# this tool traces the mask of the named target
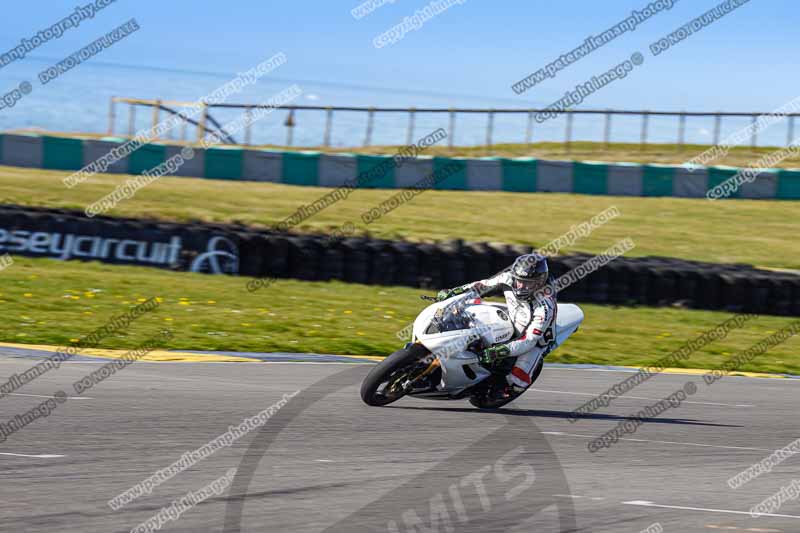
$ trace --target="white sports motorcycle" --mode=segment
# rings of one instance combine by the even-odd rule
[[[364,402],[373,406],[387,405],[407,395],[421,398],[452,400],[468,398],[473,405],[480,408],[498,408],[516,399],[521,393],[499,394],[499,387],[505,387],[505,376],[512,370],[516,357],[508,357],[487,363],[482,362],[478,356],[487,347],[513,340],[514,328],[505,304],[483,302],[477,292],[471,291],[430,305],[418,316],[413,325],[412,341],[374,367],[366,377],[361,388],[361,396]],[[568,337],[577,330],[584,317],[582,310],[574,304],[558,304],[555,322],[546,355],[565,342]],[[543,357],[532,373],[532,382],[538,378],[543,366]],[[435,301],[435,298],[422,296],[424,300]]]

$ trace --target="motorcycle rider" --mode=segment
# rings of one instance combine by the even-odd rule
[[[490,278],[439,292],[436,298],[440,301],[473,290],[477,291],[481,296],[489,296],[501,293],[505,296],[509,315],[515,329],[515,336],[508,342],[487,348],[479,355],[482,361],[489,362],[508,357],[518,357],[512,370],[506,377],[509,388],[519,394],[532,384],[531,375],[553,340],[553,330],[557,308],[555,285],[550,278],[546,257],[535,253],[518,256],[510,268]]]

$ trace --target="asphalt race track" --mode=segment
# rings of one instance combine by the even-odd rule
[[[67,362],[1,399],[3,424],[63,389],[71,397],[46,417],[34,421],[0,443],[0,532],[127,532],[179,498],[214,481],[231,468],[239,468],[230,490],[190,508],[177,520],[162,524],[162,531],[198,532],[203,531],[523,531],[640,532],[658,523],[664,532],[688,533],[721,531],[800,532],[800,500],[786,501],[775,516],[750,517],[750,508],[800,477],[799,461],[793,457],[734,491],[726,485],[727,479],[798,438],[798,380],[728,377],[709,388],[699,376],[659,375],[600,411],[570,423],[568,412],[629,375],[624,372],[547,367],[533,390],[502,411],[481,413],[466,402],[433,402],[406,398],[387,408],[371,408],[361,403],[357,386],[372,364],[302,363],[134,363],[77,397],[71,384],[108,361],[94,358]],[[200,461],[115,512],[107,501],[256,413],[299,390],[266,424]],[[639,409],[676,391],[689,381],[697,383],[697,392],[681,405],[645,422],[636,432],[607,449],[591,454],[586,445]],[[3,377],[29,369],[36,359],[5,351],[0,363]]]

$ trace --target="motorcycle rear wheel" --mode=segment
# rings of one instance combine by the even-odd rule
[[[419,365],[421,359],[431,353],[423,346],[416,343],[395,352],[373,368],[363,381],[360,393],[363,401],[370,406],[384,406],[400,399],[407,393],[403,390],[399,390],[393,386],[403,379]]]
[[[493,390],[492,385],[489,388],[473,395],[469,399],[470,403],[475,407],[482,409],[497,409],[506,405],[515,400],[525,392],[514,393],[506,398],[497,398],[492,394]],[[531,386],[541,374],[543,367],[543,359],[540,359],[531,376]],[[502,380],[505,381],[505,377],[501,377]]]

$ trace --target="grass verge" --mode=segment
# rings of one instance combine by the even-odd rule
[[[492,241],[541,246],[611,206],[617,206],[622,215],[563,251],[599,253],[624,237],[631,237],[637,245],[628,256],[656,255],[723,263],[744,263],[777,268],[800,268],[800,259],[793,237],[800,227],[800,202],[784,201],[734,200],[712,202],[704,199],[642,198],[543,193],[428,191],[367,226],[361,221],[361,214],[391,197],[398,191],[368,189],[354,191],[350,196],[309,218],[293,230],[300,232],[325,232],[351,221],[359,232],[385,238],[417,240],[443,240],[457,237],[474,241]],[[124,201],[108,214],[115,216],[146,217],[180,221],[195,220],[223,222],[238,220],[248,224],[270,226],[292,214],[299,206],[310,204],[332,189],[263,183],[164,177],[137,192],[133,199]],[[0,203],[82,209],[111,192],[129,176],[97,175],[71,190],[61,183],[67,172],[0,166]]]
[[[35,344],[69,344],[147,298],[159,297],[160,307],[134,321],[129,328],[103,340],[100,348],[132,348],[166,328],[175,334],[167,348],[251,351],[278,351],[368,355],[387,355],[403,344],[394,334],[413,320],[425,304],[418,297],[423,291],[405,288],[280,280],[251,294],[245,287],[248,278],[179,273],[154,269],[15,257],[15,263],[2,272],[0,341]],[[584,325],[566,344],[547,358],[550,362],[589,363],[638,366],[651,363],[679,348],[682,343],[732,316],[727,313],[660,308],[639,308],[581,305],[587,315]],[[793,321],[785,317],[759,317],[722,340],[706,345],[683,364],[689,368],[710,368]],[[800,374],[799,340],[789,339],[739,370]]]

